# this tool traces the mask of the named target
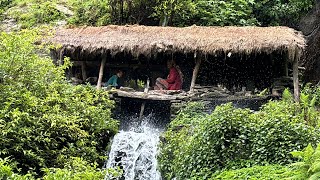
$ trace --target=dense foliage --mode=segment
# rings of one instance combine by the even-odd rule
[[[243,179],[250,180],[278,180],[287,178],[298,174],[296,171],[291,171],[289,167],[278,165],[269,165],[265,166],[256,166],[234,170],[229,170],[221,172],[215,173],[212,177],[211,175],[210,179],[215,180],[245,180]]]
[[[294,158],[291,156],[290,152],[303,149],[310,143],[314,145],[319,142],[320,138],[318,124],[305,124],[305,111],[302,105],[294,103],[290,93],[286,90],[283,101],[271,101],[263,106],[260,111],[254,112],[247,109],[238,109],[229,104],[218,106],[210,115],[206,115],[200,112],[198,104],[191,104],[186,111],[181,111],[177,118],[171,122],[169,128],[164,135],[164,141],[160,144],[161,151],[159,157],[160,168],[163,174],[166,179],[171,179],[175,177],[179,179],[200,178],[200,177],[207,178],[215,171],[223,169],[249,167],[253,165],[276,164],[286,164],[294,162]],[[309,114],[308,118],[315,122],[318,121],[319,113],[317,110]]]
[[[107,93],[103,91],[98,91],[89,86],[73,86],[67,83],[64,77],[64,71],[68,66],[67,59],[64,66],[56,67],[48,57],[41,57],[37,55],[36,50],[39,54],[39,47],[35,47],[34,42],[38,40],[35,32],[26,31],[28,32],[9,33],[1,33],[0,38],[0,90],[0,158],[9,157],[24,174],[30,171],[37,173],[41,173],[41,168],[54,167],[62,167],[72,157],[81,157],[85,160],[91,163],[97,162],[101,168],[106,158],[106,152],[109,140],[117,131],[118,123],[110,117],[113,104],[109,99]]]
[[[99,26],[112,23],[111,22],[110,7],[109,8],[108,3],[107,1],[103,1],[97,0],[91,1],[75,0],[70,2],[70,6],[73,7],[75,14],[68,20],[70,24],[86,25],[95,26]]]
[[[13,0],[11,1],[0,1],[0,13],[3,14],[8,7],[12,7],[8,11],[7,18],[14,18],[21,24],[23,28],[31,27],[37,24],[50,23],[56,23],[60,21],[64,21],[74,25],[85,25],[98,26],[110,24],[133,24],[173,26],[189,26],[194,24],[206,26],[211,25],[225,26],[228,25],[260,25],[264,26],[273,25],[286,25],[293,26],[314,4],[314,0],[228,0],[224,1],[218,0],[124,0],[120,1],[116,0],[107,0],[103,1],[95,0],[90,0],[86,1],[80,0],[68,0],[62,1],[56,0],[52,1],[36,0]]]
[[[106,170],[102,170],[96,166],[98,164],[91,164],[81,158],[73,158],[66,162],[63,168],[47,168],[43,169],[44,175],[41,179],[48,180],[93,180],[104,179],[107,173],[112,180],[112,178],[116,179],[120,176],[119,172],[111,169]],[[6,159],[0,159],[0,179],[13,180],[30,180],[37,179],[31,174],[21,175],[13,171],[16,165],[11,163]]]
[[[66,16],[63,12],[59,11],[57,6],[57,2],[53,1],[37,0],[17,0],[12,2],[11,6],[14,6],[8,10],[8,15],[12,18],[13,18],[19,22],[20,22],[22,28],[28,28],[36,26],[39,24],[48,24],[53,23],[59,20],[62,20],[66,18]]]
[[[210,177],[210,179],[229,180],[229,179],[240,180],[247,179],[254,180],[258,179],[271,180],[279,180],[283,179],[288,180],[315,180],[320,179],[320,143],[315,149],[309,144],[304,150],[291,152],[291,153],[295,158],[299,158],[299,161],[288,165],[288,166],[273,165],[261,166],[254,166],[249,168],[245,168],[234,170],[228,170],[220,172],[217,172]]]
[[[313,5],[315,1],[313,0],[255,0],[255,3],[253,7],[253,11],[255,15],[255,17],[261,25],[265,26],[276,25],[286,25],[291,26],[298,21],[300,17],[308,11]]]
[[[163,25],[185,26],[194,24],[199,25],[218,25],[222,26],[229,25],[248,25],[259,24],[254,17],[252,6],[253,8],[254,1],[206,1],[200,0],[192,1],[178,0],[174,1],[170,0],[164,0],[159,3],[155,8],[156,12],[153,14],[161,19],[160,24]]]

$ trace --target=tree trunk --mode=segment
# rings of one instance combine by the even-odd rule
[[[296,53],[293,63],[293,75],[294,91],[294,98],[296,102],[299,102],[300,98],[299,89],[299,80],[298,76],[299,74],[298,67],[299,55]]]
[[[123,24],[124,14],[123,16],[124,10],[124,2],[123,1],[125,0],[120,0],[120,22],[121,26]]]

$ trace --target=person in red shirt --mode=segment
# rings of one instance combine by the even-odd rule
[[[181,90],[182,88],[183,77],[182,73],[180,69],[176,64],[174,60],[168,60],[167,62],[167,66],[170,71],[168,76],[167,79],[158,78],[156,79],[156,83],[154,89],[157,90]]]

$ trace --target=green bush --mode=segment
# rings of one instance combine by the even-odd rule
[[[254,166],[249,168],[245,168],[234,170],[229,170],[215,173],[210,179],[215,180],[278,180],[285,179],[291,176],[293,176],[299,174],[295,171],[291,171],[288,167],[279,165],[269,165],[265,166]]]
[[[2,14],[6,11],[9,6],[10,8],[11,3],[12,5],[12,0],[0,0],[0,20],[2,20],[3,16]]]
[[[300,150],[308,145],[308,143],[316,144],[319,140],[319,129],[309,125],[304,119],[304,112],[301,108],[301,105],[293,102],[293,98],[289,92],[285,90],[283,97],[285,98],[281,101],[271,101],[263,106],[261,110],[250,117],[259,124],[255,127],[255,135],[251,138],[253,150],[250,157],[261,162],[261,161],[266,160],[271,163],[280,163],[282,164],[291,163],[293,160],[288,153],[296,150]],[[312,121],[316,121],[317,117],[311,119],[315,119]]]
[[[90,164],[82,159],[80,158],[73,158],[68,162],[66,163],[63,169],[57,168],[48,168],[44,169],[45,173],[45,175],[42,179],[49,180],[65,179],[72,180],[91,180],[96,179],[96,180],[100,179],[104,179],[104,178],[106,174],[106,170],[102,170],[98,168],[97,169],[97,164]]]
[[[66,161],[63,168],[46,168],[42,169],[45,175],[40,179],[49,180],[94,180],[103,179],[107,176],[114,179],[121,177],[121,171],[118,169],[107,169],[103,170],[97,167],[97,163],[89,163],[81,158],[77,157],[77,158],[73,157]],[[31,174],[27,174],[23,176],[13,172],[13,169],[15,169],[15,165],[9,162],[8,159],[0,159],[0,179],[9,180],[32,180],[36,178]]]
[[[185,165],[179,160],[184,158],[182,151],[187,149],[188,144],[191,140],[191,138],[199,123],[203,120],[205,115],[203,112],[203,104],[195,103],[190,103],[186,108],[182,109],[175,119],[175,120],[170,123],[170,126],[163,136],[162,141],[160,147],[159,157],[158,159],[160,168],[163,173],[162,175],[168,179],[172,179],[177,173],[177,168],[183,168]]]
[[[105,91],[98,91],[90,86],[73,86],[67,83],[64,76],[64,72],[69,63],[65,60],[65,65],[57,67],[53,64],[51,59],[47,57],[40,57],[35,53],[39,50],[33,45],[37,38],[36,32],[26,31],[15,33],[1,33],[0,38],[0,71],[3,77],[0,86],[0,158],[8,157],[12,158],[12,161],[17,162],[17,168],[21,169],[23,174],[33,170],[37,173],[41,173],[41,168],[56,167],[56,168],[63,167],[67,159],[71,157],[82,157],[90,163],[97,162],[101,167],[106,159],[107,146],[111,137],[117,132],[118,126],[118,122],[111,118],[111,109],[113,106],[113,101],[109,100],[108,95]]]
[[[164,135],[164,139],[160,144],[160,150],[159,159],[161,174],[167,179],[171,179],[175,177],[179,179],[200,178],[207,178],[216,171],[226,168],[238,169],[239,168],[272,163],[281,164],[287,164],[295,161],[290,154],[291,151],[300,150],[307,146],[309,143],[316,144],[320,137],[319,130],[307,125],[299,113],[296,111],[299,106],[293,103],[284,100],[282,101],[270,101],[259,112],[253,112],[247,109],[238,109],[233,107],[231,103],[217,107],[211,115],[196,114],[190,115],[179,114],[177,119],[173,120]]]
[[[22,25],[20,26],[23,28],[29,28],[40,25],[41,24],[48,24],[56,22],[56,21],[66,19],[66,15],[62,12],[60,12],[57,8],[57,4],[55,1],[33,0],[21,0],[23,1],[16,0],[15,3],[15,7],[9,9],[9,16],[17,20],[17,22]]]
[[[281,0],[255,0],[254,7],[253,5],[254,14],[258,21],[264,26],[284,25],[295,26],[299,21],[301,17],[305,14],[314,6],[315,2],[314,0],[285,0],[287,1]]]
[[[134,24],[151,25],[188,26],[195,24],[204,26],[211,25],[225,26],[230,25],[260,25],[264,26],[279,25],[295,26],[300,18],[310,10],[314,5],[315,0],[227,0],[223,1],[219,0],[131,0],[126,1],[110,0],[106,1],[92,0],[68,0],[60,1],[56,0],[52,1],[36,0],[0,0],[0,14],[6,11],[9,6],[15,6],[9,10],[11,16],[17,20],[25,28],[44,23],[52,23],[59,20],[67,21],[72,25],[81,25],[100,26],[110,24]],[[74,13],[65,13],[58,10],[57,4],[64,6]]]
[[[171,26],[186,26],[195,24],[207,26],[212,25],[224,26],[231,25],[253,25],[257,24],[257,20],[253,17],[253,7],[254,1],[232,0],[223,1],[201,0],[180,0],[174,1],[168,0],[158,1],[157,5],[154,7],[155,11],[153,14],[153,16],[161,21],[160,24],[168,24]]]
[[[110,7],[108,1],[92,0],[88,1],[78,0],[73,0],[69,2],[75,13],[72,17],[68,20],[70,24],[84,25],[95,26],[99,26],[106,25],[111,23],[111,18]]]

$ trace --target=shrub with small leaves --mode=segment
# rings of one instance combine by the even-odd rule
[[[43,24],[49,24],[54,23],[59,20],[62,20],[66,18],[66,15],[62,12],[57,9],[57,2],[55,1],[33,0],[23,0],[21,1],[14,1],[15,6],[9,9],[8,11],[8,15],[12,18],[13,18],[20,24],[22,28],[29,28]]]
[[[167,131],[165,132],[163,140],[160,144],[161,151],[158,157],[162,174],[166,179],[178,178],[179,179],[205,179],[210,177],[215,171],[227,168],[236,169],[244,167],[250,167],[254,165],[262,165],[271,163],[280,164],[288,164],[294,162],[294,160],[290,153],[291,151],[300,150],[307,146],[308,143],[317,144],[320,139],[320,130],[306,124],[299,111],[297,112],[298,105],[286,99],[280,101],[271,101],[262,107],[260,111],[254,112],[247,109],[238,109],[233,107],[231,103],[219,106],[209,115],[205,115],[199,112],[195,114],[192,109],[190,115],[182,110],[183,114],[179,114],[176,119],[171,122]]]
[[[297,175],[297,171],[293,171],[288,168],[287,166],[275,165],[267,165],[265,166],[254,166],[252,167],[233,170],[228,170],[220,172],[217,172],[210,177],[210,179],[215,180],[283,180],[291,176]]]
[[[0,70],[3,74],[3,80],[0,84],[0,158],[10,157],[13,162],[17,162],[17,168],[21,169],[22,174],[33,171],[41,176],[41,169],[50,167],[61,168],[70,157],[82,157],[90,163],[97,162],[101,168],[106,159],[107,147],[111,138],[118,131],[118,122],[111,118],[111,110],[113,107],[113,101],[109,100],[108,92],[103,91],[99,91],[90,86],[73,86],[68,84],[64,76],[64,72],[69,64],[66,58],[65,65],[57,67],[54,65],[49,57],[39,57],[36,53],[39,47],[35,47],[34,42],[38,39],[37,31],[24,31],[15,33],[0,33]]]

